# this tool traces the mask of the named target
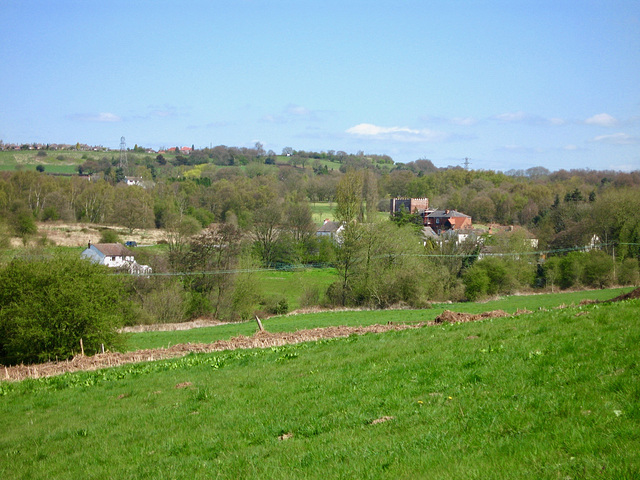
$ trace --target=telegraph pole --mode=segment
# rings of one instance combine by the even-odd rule
[[[465,170],[469,171],[469,166],[471,163],[469,158],[467,157],[465,157],[464,166]]]

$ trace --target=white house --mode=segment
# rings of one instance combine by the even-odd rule
[[[89,243],[87,248],[80,255],[95,263],[105,265],[111,268],[124,268],[128,269],[130,273],[134,274],[151,273],[152,269],[146,265],[141,265],[136,262],[133,253],[123,245],[119,243],[103,243],[93,244]]]
[[[332,239],[337,241],[340,243],[339,239],[341,233],[344,229],[344,225],[339,222],[331,221],[329,219],[325,219],[323,225],[316,230],[316,235],[321,236],[328,236]]]

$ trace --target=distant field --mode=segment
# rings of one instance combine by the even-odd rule
[[[262,290],[265,297],[286,297],[290,310],[294,310],[300,308],[300,301],[304,294],[311,294],[314,290],[322,297],[328,286],[336,280],[337,276],[335,269],[331,268],[313,268],[309,269],[292,271],[263,271],[256,273]]]
[[[334,220],[334,214],[335,202],[314,202],[309,204],[311,209],[313,221],[318,225],[322,225],[325,219]]]
[[[113,151],[102,152],[63,150],[58,151],[48,150],[46,151],[27,150],[23,151],[0,151],[0,171],[13,171],[17,169],[34,170],[38,164],[45,166],[45,173],[77,173],[77,166],[88,160],[99,160],[105,157],[110,160],[115,159],[119,157],[119,152]],[[151,154],[127,152],[128,158],[145,158]],[[38,153],[46,153],[46,156],[39,156]]]
[[[175,360],[159,361],[9,384],[0,381],[0,476],[3,480],[64,478],[261,479],[269,478],[470,479],[640,479],[640,348],[640,324],[637,317],[640,300],[607,305],[594,305],[536,312],[516,317],[359,336],[279,347],[191,355]]]

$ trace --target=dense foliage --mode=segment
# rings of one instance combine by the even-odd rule
[[[46,163],[44,172],[21,170],[0,173],[0,220],[0,245],[6,245],[8,234],[21,237],[26,245],[37,235],[35,221],[75,221],[123,226],[130,230],[153,226],[164,231],[168,251],[136,254],[165,277],[138,278],[130,284],[126,295],[137,306],[138,322],[179,321],[204,315],[227,319],[249,318],[257,304],[264,313],[283,312],[292,301],[284,296],[263,295],[249,272],[259,268],[288,268],[293,265],[336,267],[339,277],[327,291],[308,290],[300,304],[356,305],[382,308],[399,304],[419,306],[429,301],[474,299],[536,288],[575,288],[638,283],[640,250],[640,171],[629,172],[577,170],[552,172],[540,166],[506,173],[453,167],[438,168],[426,158],[405,164],[394,164],[390,157],[337,151],[308,152],[286,147],[280,156],[257,143],[253,149],[219,146],[185,154],[166,152],[152,155],[139,146],[129,153],[129,166],[125,172],[112,152],[86,152],[77,157],[80,176],[56,176],[49,174],[56,162],[67,161],[71,153],[39,156],[24,150],[11,155],[31,155],[34,162]],[[422,239],[420,226],[411,215],[400,215],[390,223],[377,212],[387,211],[391,197],[428,197],[431,207],[455,209],[472,216],[474,225],[514,225],[514,231],[461,241]],[[339,238],[317,237],[311,211],[315,202],[327,202],[335,218],[345,226]],[[144,186],[127,186],[121,181],[125,175],[138,177]],[[535,250],[527,241],[529,233],[539,241]],[[597,246],[598,252],[576,251]]]
[[[7,364],[68,358],[81,351],[81,339],[85,353],[95,353],[101,350],[117,347],[119,343],[117,328],[122,325],[131,313],[124,291],[122,279],[109,273],[106,267],[96,265],[75,256],[56,256],[43,259],[16,258],[0,269],[0,362]]]

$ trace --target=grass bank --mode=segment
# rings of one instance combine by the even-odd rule
[[[592,305],[464,324],[448,325],[266,349],[189,356],[179,360],[142,364],[3,386],[0,408],[0,476],[4,478],[187,478],[404,478],[467,479],[637,478],[640,473],[640,379],[638,375],[640,328],[637,316],[640,300],[607,305]]]

